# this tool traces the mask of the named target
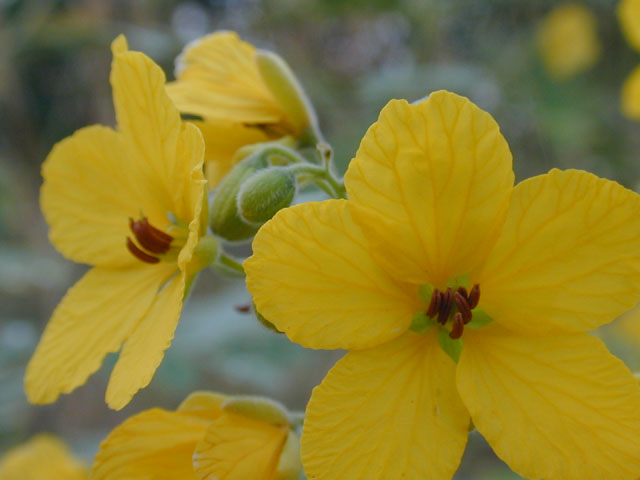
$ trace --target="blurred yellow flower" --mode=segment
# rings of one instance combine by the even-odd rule
[[[271,52],[257,50],[250,44],[242,41],[235,32],[222,31],[208,35],[188,45],[177,60],[176,73],[177,80],[166,85],[168,93],[181,112],[202,118],[194,122],[202,131],[206,144],[207,175],[210,188],[214,188],[231,168],[236,151],[243,146],[277,139],[287,136],[296,137],[315,134],[316,118],[312,107],[297,80],[284,61]]]
[[[46,434],[41,434],[34,437],[25,443],[8,451],[0,460],[0,480],[42,480],[46,479],[65,480],[84,480],[88,478],[88,472],[84,465],[72,456],[66,446],[54,436]]]
[[[155,480],[197,479],[238,480],[298,480],[301,470],[297,435],[291,429],[286,410],[275,402],[259,397],[230,397],[208,392],[196,392],[187,398],[175,412],[158,409],[147,410],[132,417],[114,429],[101,445],[92,468],[91,478],[98,480],[145,480],[151,478]]]
[[[640,51],[640,0],[622,0],[618,6],[618,16],[624,33],[629,43],[636,49]]]
[[[206,225],[205,181],[202,173],[204,143],[198,129],[181,121],[179,113],[164,91],[165,78],[161,69],[142,53],[129,51],[124,37],[120,36],[112,43],[113,61],[111,75],[118,130],[96,125],[81,129],[55,146],[44,163],[42,170],[44,181],[41,192],[41,207],[49,225],[51,241],[66,258],[93,266],[67,293],[56,309],[27,368],[25,386],[28,399],[34,403],[51,403],[62,393],[71,392],[97,370],[108,353],[121,351],[107,387],[106,400],[111,408],[119,409],[126,405],[137,391],[149,383],[171,341],[182,308],[183,298],[195,272],[202,267],[202,255],[208,239],[201,239]]]
[[[631,46],[640,51],[640,0],[622,0],[618,7],[618,16],[624,33]],[[627,117],[634,120],[640,120],[640,65],[630,75],[625,82],[622,89],[621,103],[623,114]]]
[[[417,104],[392,99],[367,132],[344,177],[349,199],[309,203],[282,210],[258,232],[253,244],[254,255],[245,262],[248,286],[260,313],[293,341],[306,347],[349,350],[314,391],[308,405],[302,438],[302,461],[308,477],[318,480],[353,479],[448,479],[455,473],[464,450],[471,420],[502,460],[523,477],[551,480],[637,479],[640,475],[640,385],[623,363],[610,354],[602,342],[587,333],[635,305],[640,289],[640,196],[615,183],[582,171],[551,171],[513,186],[512,156],[495,120],[466,99],[442,90]]]
[[[539,26],[537,34],[538,48],[544,64],[550,75],[558,79],[564,79],[586,71],[596,63],[601,53],[601,47],[598,37],[596,16],[586,7],[579,4],[570,3],[558,6],[551,11]]]

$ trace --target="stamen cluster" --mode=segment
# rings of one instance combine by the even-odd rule
[[[453,316],[452,328],[449,336],[453,339],[457,339],[461,337],[463,332],[464,326],[470,322],[472,318],[472,311],[478,304],[480,296],[480,287],[476,283],[469,292],[464,286],[460,286],[454,291],[452,287],[448,287],[444,292],[434,288],[426,314],[428,317],[433,318],[437,315],[437,322],[442,325],[446,324],[454,310],[454,305],[456,311]]]
[[[146,217],[137,220],[129,219],[129,223],[130,229],[138,243],[140,247],[128,236],[126,243],[128,250],[137,258],[146,263],[154,264],[160,262],[158,255],[166,254],[170,249],[173,237],[151,225]]]

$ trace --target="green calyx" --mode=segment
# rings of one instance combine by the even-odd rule
[[[317,118],[312,106],[301,85],[285,61],[275,53],[258,49],[255,54],[256,64],[264,82],[285,113],[288,120],[299,135],[309,129],[314,132],[314,137],[318,138],[317,131]]]

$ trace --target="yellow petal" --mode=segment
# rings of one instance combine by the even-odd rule
[[[206,146],[206,170],[209,189],[215,188],[233,166],[233,158],[238,149],[244,146],[267,141],[271,139],[263,130],[238,123],[216,120],[202,122],[194,122],[202,132]]]
[[[626,80],[622,88],[622,110],[625,116],[631,119],[640,120],[640,67],[638,65]]]
[[[372,259],[364,236],[351,217],[345,200],[332,200],[323,202],[312,202],[282,210],[258,232],[253,243],[253,255],[244,264],[247,275],[247,285],[254,298],[258,311],[293,341],[309,348],[367,348],[398,336],[408,329],[411,318],[419,308],[417,288],[393,281]]]
[[[638,303],[640,285],[640,196],[614,182],[602,179],[586,172],[552,170],[547,174],[528,179],[515,187],[509,212],[502,234],[482,271],[477,277],[481,289],[480,306],[496,321],[511,329],[537,334],[592,329],[612,320]]]
[[[190,221],[189,212],[184,205],[184,197],[190,197],[190,192],[184,189],[191,184],[188,180],[193,169],[203,161],[202,139],[194,139],[192,132],[184,131],[179,112],[166,94],[164,73],[152,60],[140,52],[128,51],[118,51],[114,47],[114,56],[110,78],[112,86],[118,126],[127,147],[128,157],[136,181],[135,185],[144,204],[135,206],[147,216],[153,225],[163,228],[168,224],[167,211],[186,221]]]
[[[130,234],[128,222],[129,217],[136,218],[139,214],[139,197],[127,174],[131,169],[119,134],[106,127],[93,126],[82,129],[57,144],[44,162],[42,172],[44,179],[40,197],[41,207],[50,228],[50,240],[66,257],[75,261],[98,266],[119,267],[134,265],[140,263],[126,248],[126,239]]]
[[[399,339],[369,350],[349,353],[334,366],[320,386],[315,388],[307,408],[302,437],[302,458],[307,477],[319,480],[352,479],[414,479],[437,480],[451,478],[458,466],[467,441],[469,418],[455,389],[455,365],[438,345],[434,334],[422,335],[408,333]]]
[[[602,50],[598,36],[597,18],[588,7],[577,4],[562,4],[553,9],[540,25],[537,34],[538,46],[545,66],[552,76],[561,79],[580,73],[590,68],[597,62]]]
[[[222,412],[222,404],[226,401],[228,397],[219,393],[204,391],[198,391],[191,394],[181,403],[177,409],[178,412],[184,412],[193,415],[198,415],[212,420],[218,417]]]
[[[152,409],[133,416],[114,429],[101,444],[95,459],[90,478],[97,480],[113,480],[117,479],[136,480],[191,480],[198,479],[193,470],[192,458],[196,445],[202,438],[211,420],[178,412],[170,412],[159,409]]]
[[[106,399],[108,405],[112,408],[118,410],[124,407],[138,390],[148,385],[155,371],[161,362],[165,351],[170,345],[181,312],[185,286],[185,273],[180,273],[162,287],[150,309],[142,320],[129,335],[123,347],[113,371],[107,388]]]
[[[68,393],[84,383],[88,377],[98,369],[107,354],[118,351],[122,343],[147,312],[155,298],[158,289],[167,279],[175,267],[159,265],[144,266],[132,269],[113,271],[96,267],[91,270],[69,290],[54,312],[27,368],[25,379],[25,390],[30,403],[52,403],[62,393]]]
[[[618,14],[622,29],[629,43],[638,50],[640,50],[640,0],[622,0],[618,5]]]
[[[636,305],[634,308],[624,314],[612,324],[613,331],[617,334],[622,341],[636,348],[640,347],[640,305]]]
[[[167,91],[180,110],[185,113],[198,115],[207,120],[222,120],[235,123],[254,124],[276,124],[284,120],[284,114],[260,76],[254,57],[255,50],[253,46],[243,41],[233,32],[217,32],[202,38],[187,46],[177,61],[177,81],[167,85]]]
[[[402,279],[416,283],[433,283],[440,287],[454,276],[468,273],[484,259],[502,225],[513,183],[512,160],[508,146],[491,116],[478,108],[467,99],[445,91],[434,92],[427,100],[414,105],[402,100],[392,100],[381,112],[378,121],[369,128],[345,176],[345,181],[350,201],[363,208],[354,209],[353,214],[364,230],[378,261],[390,272]]]
[[[637,480],[640,476],[640,385],[623,363],[609,353],[601,341],[585,333],[539,338],[529,338],[507,334],[485,335],[465,334],[465,345],[458,367],[458,389],[478,431],[486,438],[498,456],[523,477],[550,480]]]
[[[288,433],[286,428],[277,427],[238,415],[226,413],[210,424],[203,440],[197,445],[193,460],[194,468],[199,479],[234,480],[273,480],[276,468]]]
[[[9,450],[0,460],[0,480],[41,480],[45,479],[66,480],[83,480],[88,478],[88,471],[82,464],[71,455],[66,445],[52,435],[42,434],[34,437],[24,444]]]

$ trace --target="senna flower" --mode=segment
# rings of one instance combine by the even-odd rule
[[[623,32],[631,46],[640,51],[640,0],[622,0],[618,7],[618,15]],[[640,120],[640,66],[637,66],[625,81],[622,88],[622,95],[621,102],[623,114],[630,119]]]
[[[261,314],[292,340],[308,348],[349,349],[314,390],[307,408],[301,444],[304,469],[312,479],[450,479],[457,469],[467,441],[470,419],[501,459],[524,478],[558,480],[615,478],[633,480],[640,476],[640,385],[623,363],[609,353],[601,341],[587,333],[637,304],[640,286],[640,196],[611,181],[578,170],[554,170],[513,185],[512,156],[493,118],[464,98],[442,90],[417,104],[392,99],[368,130],[344,177],[349,199],[304,204],[283,210],[261,228],[253,243],[254,255],[244,263],[249,289]]]
[[[289,136],[295,139],[307,135],[316,136],[317,120],[312,107],[297,80],[284,61],[272,52],[257,50],[250,44],[241,40],[235,32],[222,31],[210,34],[188,45],[177,61],[176,73],[177,81],[167,84],[167,91],[181,112],[202,118],[194,122],[202,131],[206,144],[207,176],[210,188],[214,188],[232,167],[235,154],[243,146],[274,140]]]
[[[155,480],[194,479],[241,480],[297,480],[301,470],[297,435],[292,431],[286,409],[275,402],[259,397],[231,397],[209,392],[194,392],[174,412],[155,408],[135,415],[113,430],[101,445],[92,468],[91,478],[98,480],[142,480],[151,478]]]
[[[565,79],[588,70],[596,63],[600,56],[602,50],[597,33],[597,21],[595,15],[585,6],[573,3],[558,5],[544,18],[538,29],[537,40],[539,51],[545,67],[551,76],[557,79]]]
[[[88,478],[87,468],[79,461],[72,456],[64,443],[54,436],[46,434],[41,434],[34,437],[24,444],[9,450],[0,460],[0,480],[40,480],[45,479],[68,480],[84,480]]]
[[[34,403],[49,403],[80,386],[97,370],[108,353],[121,351],[107,387],[106,400],[110,407],[118,409],[126,405],[137,391],[148,384],[173,336],[186,292],[196,272],[210,260],[215,247],[204,234],[206,222],[205,183],[202,171],[204,143],[198,129],[181,121],[179,113],[164,92],[165,77],[161,69],[142,53],[129,51],[124,37],[120,36],[112,43],[113,59],[111,76],[118,131],[98,125],[82,129],[55,146],[43,165],[44,182],[41,192],[41,208],[49,224],[51,241],[65,257],[93,266],[67,293],[55,310],[27,368],[25,386],[28,399]]]

